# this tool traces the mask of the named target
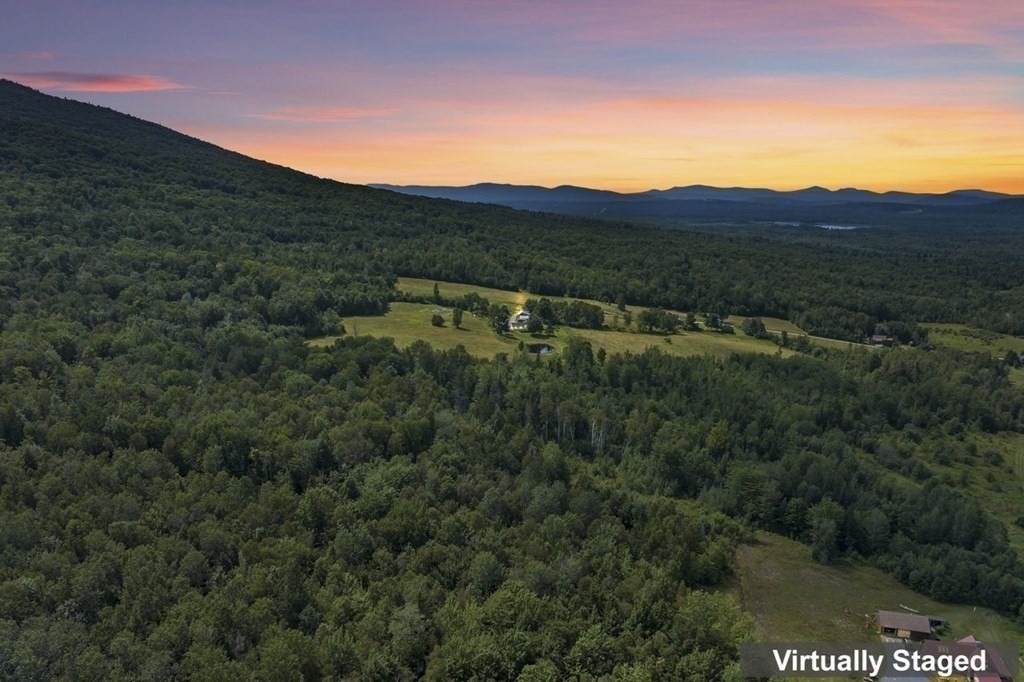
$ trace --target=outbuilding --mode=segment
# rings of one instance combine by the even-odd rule
[[[919,614],[888,611],[881,611],[877,612],[878,631],[882,636],[902,640],[921,641],[933,638],[934,628],[941,624],[942,620]]]

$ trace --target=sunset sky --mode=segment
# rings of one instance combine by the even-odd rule
[[[937,191],[973,187],[1024,193],[1024,0],[422,0],[333,1],[329,0],[0,0],[0,75],[51,93],[116,108],[256,157],[351,183],[464,184],[485,181],[549,185],[572,184],[629,191],[699,183],[791,189],[810,185]]]

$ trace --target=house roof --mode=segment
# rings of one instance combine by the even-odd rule
[[[900,629],[914,632],[931,633],[931,627],[929,617],[924,615],[880,610],[878,613],[878,620],[879,626],[883,628]]]
[[[977,678],[979,682],[997,681],[1010,676],[1008,667],[996,650],[990,647],[986,647],[972,635],[968,635],[953,645],[946,644],[947,651],[944,653],[975,653],[982,648],[987,652],[988,666],[991,671],[978,674]],[[926,651],[931,642],[925,642]],[[950,647],[957,647],[951,650]]]
[[[956,643],[950,642],[944,642],[933,640],[926,640],[923,644],[923,651],[928,654],[933,655],[948,655],[959,656],[963,655],[970,656],[977,654],[979,649],[977,644]]]

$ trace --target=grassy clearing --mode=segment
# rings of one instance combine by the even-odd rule
[[[945,459],[937,457],[935,453],[942,449],[941,443],[924,441],[916,454],[924,460],[932,471],[946,479],[954,486],[961,487],[978,501],[985,510],[1002,522],[1007,529],[1012,547],[1019,553],[1024,553],[1024,529],[1016,524],[1016,520],[1024,516],[1024,434],[1003,432],[996,434],[976,434],[970,441],[974,448],[973,455],[956,454]]]
[[[785,330],[788,334],[805,335],[808,333],[790,321],[779,318],[759,316],[764,324],[767,331],[779,333]],[[731,315],[725,320],[735,325],[738,329],[747,319],[754,316]]]
[[[449,298],[460,297],[470,293],[476,293],[494,303],[507,305],[514,312],[523,306],[528,298],[541,298],[541,295],[531,293],[523,291],[510,291],[473,285],[445,282],[437,282],[442,297]],[[397,290],[419,296],[432,297],[435,280],[401,277],[398,282]],[[607,318],[622,314],[613,304],[589,299],[579,299],[567,297],[551,296],[544,296],[550,300],[567,302],[576,300],[580,300],[601,307]],[[637,312],[645,308],[630,306],[630,310]]]
[[[804,336],[813,342],[826,347],[845,349],[854,347],[870,349],[874,347],[848,341],[810,335],[804,330],[790,321],[779,318],[759,316],[764,324],[767,332],[778,336],[785,332],[791,337]],[[750,316],[731,315],[725,320],[731,323],[738,329]]]
[[[1007,335],[980,329],[961,324],[927,323],[921,325],[929,330],[929,339],[936,344],[967,352],[984,353],[1002,359],[1010,350],[1019,353],[1024,352],[1024,338]],[[1024,387],[1024,368],[1010,368],[1010,380],[1015,386]]]
[[[582,300],[602,308],[608,329],[588,330],[561,327],[551,336],[522,333],[495,335],[485,321],[466,313],[461,329],[452,328],[450,310],[444,313],[447,323],[441,328],[431,326],[430,320],[438,305],[416,303],[392,303],[386,315],[349,317],[344,321],[349,335],[369,335],[393,338],[398,346],[406,347],[418,340],[423,340],[438,348],[449,349],[461,344],[474,356],[490,358],[501,352],[516,352],[519,341],[529,344],[546,343],[558,353],[573,335],[586,337],[596,350],[602,348],[609,353],[640,353],[653,346],[669,354],[684,356],[705,355],[725,357],[738,352],[759,352],[792,355],[793,351],[780,348],[768,341],[751,338],[740,332],[731,335],[712,332],[679,332],[670,335],[637,333],[623,329],[622,314],[614,305],[586,299],[548,297],[556,301]],[[522,307],[535,294],[447,282],[437,282],[441,296],[451,299],[475,292],[494,303],[507,305],[513,311]],[[417,296],[432,297],[435,280],[401,277],[397,285],[400,291]],[[789,322],[776,318],[762,318],[770,330],[804,335],[804,331]],[[829,339],[809,338],[826,346],[845,348],[855,344]],[[323,337],[309,341],[314,346],[331,345],[336,337]],[[628,310],[635,316],[647,308],[631,305]],[[729,320],[738,325],[746,318],[734,317]]]
[[[968,352],[985,353],[1001,357],[1011,350],[1019,353],[1024,351],[1024,339],[1012,336],[975,328],[960,324],[945,324],[930,323],[921,325],[929,330],[929,338],[936,344]]]
[[[494,334],[484,321],[468,314],[464,315],[460,330],[452,326],[450,312],[445,313],[446,323],[445,327],[434,327],[430,322],[437,306],[411,303],[392,303],[386,315],[346,317],[344,321],[347,334],[353,336],[391,337],[399,347],[406,347],[418,340],[424,340],[439,349],[451,349],[462,344],[471,354],[481,357],[491,357],[502,352],[510,353],[516,351],[517,341],[511,338]],[[337,337],[323,337],[309,341],[310,345],[319,346],[332,345]]]
[[[522,307],[528,298],[540,298],[540,295],[522,291],[510,291],[472,285],[438,281],[441,296],[448,298],[459,297],[474,292],[494,303],[507,305],[513,312]],[[576,299],[568,297],[548,296],[551,301],[567,301],[580,300],[600,307],[605,315],[605,324],[614,332],[625,332],[623,321],[623,312],[611,303],[588,299]],[[403,292],[419,296],[429,297],[433,295],[435,280],[403,277],[398,280],[398,289]],[[695,340],[689,346],[694,348],[703,347],[713,354],[721,354],[723,347],[732,347],[732,352],[751,349],[747,337],[738,331],[734,340],[717,343],[700,343]],[[624,339],[608,337],[604,346],[608,352],[613,352],[612,346],[621,347],[622,351],[628,350],[638,352],[653,344],[650,340],[654,335],[640,335],[644,342],[634,338]],[[789,321],[772,317],[761,317],[768,331],[778,334],[784,331],[790,334],[808,336],[807,332]],[[832,348],[866,347],[860,344],[814,336],[807,337],[813,342]],[[738,329],[746,317],[733,315],[725,319]],[[628,310],[634,317],[648,308],[643,306],[629,306]],[[682,354],[692,355],[696,351],[686,350]],[[685,311],[672,311],[682,316]],[[728,339],[727,335],[718,338]],[[698,314],[698,319],[702,318],[702,314]]]
[[[561,327],[552,336],[521,333],[496,335],[484,320],[464,314],[461,330],[452,327],[450,310],[443,313],[447,324],[443,327],[433,327],[430,319],[438,308],[435,304],[392,303],[386,315],[348,317],[344,321],[347,333],[354,336],[367,335],[393,338],[399,347],[406,347],[420,339],[440,349],[450,349],[462,344],[471,355],[489,358],[499,353],[516,353],[519,341],[528,344],[548,344],[557,355],[573,336],[582,336],[590,341],[595,350],[602,348],[609,354],[630,352],[641,353],[649,347],[656,347],[669,354],[684,356],[707,355],[725,357],[738,352],[755,352],[793,354],[789,349],[781,349],[768,341],[754,339],[741,334],[730,335],[707,332],[691,332],[663,335],[607,330],[586,330]],[[331,345],[337,337],[323,337],[309,341],[314,346]]]
[[[517,308],[522,306],[531,295],[525,292],[495,289],[473,285],[447,282],[438,282],[434,280],[415,278],[401,277],[398,282],[397,289],[402,292],[418,296],[432,297],[434,284],[438,284],[441,296],[447,298],[457,298],[471,293],[475,293],[486,298],[493,303],[504,304],[512,308]]]
[[[735,353],[747,352],[780,353],[785,356],[793,355],[793,350],[782,349],[768,341],[760,340],[738,333],[733,335],[710,332],[681,332],[671,335],[644,334],[616,331],[575,329],[566,331],[571,335],[577,335],[587,338],[595,348],[604,348],[609,354],[630,352],[640,353],[650,347],[655,347],[666,353],[683,356],[704,355],[712,355],[718,357],[726,357]]]
[[[972,634],[982,641],[1024,642],[1024,629],[989,609],[959,604],[944,604],[920,595],[876,568],[862,564],[824,566],[810,558],[808,546],[774,534],[759,533],[755,544],[742,546],[737,553],[738,594],[744,609],[754,617],[757,639],[763,641],[878,641],[874,628],[866,628],[866,615],[879,609],[900,611],[903,604],[927,614],[946,618],[951,627],[944,639],[953,639]]]
[[[984,475],[979,487],[984,485],[984,490],[972,490],[984,507],[1003,522],[1008,531],[1011,544],[1020,554],[1024,554],[1024,529],[1015,522],[1024,516],[1024,434],[1004,432],[987,437],[989,446],[1002,455],[1004,466],[991,466],[992,472]]]

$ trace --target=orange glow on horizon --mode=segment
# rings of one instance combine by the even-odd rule
[[[112,0],[95,0],[87,12],[70,0],[23,4],[0,28],[9,41],[2,69],[15,80],[58,94],[83,92],[89,101],[157,122],[257,157],[342,181],[464,185],[485,181],[550,185],[571,184],[630,191],[690,184],[795,188],[813,185],[930,191],[977,188],[1024,193],[1024,2],[1020,0],[772,0],[637,0],[631,3],[578,0],[417,0],[193,3],[158,10]]]
[[[449,119],[447,133],[404,128],[393,121],[373,130],[333,128],[328,139],[320,127],[268,131],[204,127],[187,131],[249,155],[343,182],[442,185],[463,185],[485,182],[547,185],[571,184],[626,192],[693,184],[795,189],[812,185],[931,192],[976,188],[1024,194],[1024,154],[1024,113],[1010,108],[895,105],[811,104],[798,102],[656,97],[622,99],[566,105],[554,111],[548,106],[523,104],[519,111],[506,114],[484,108]]]

